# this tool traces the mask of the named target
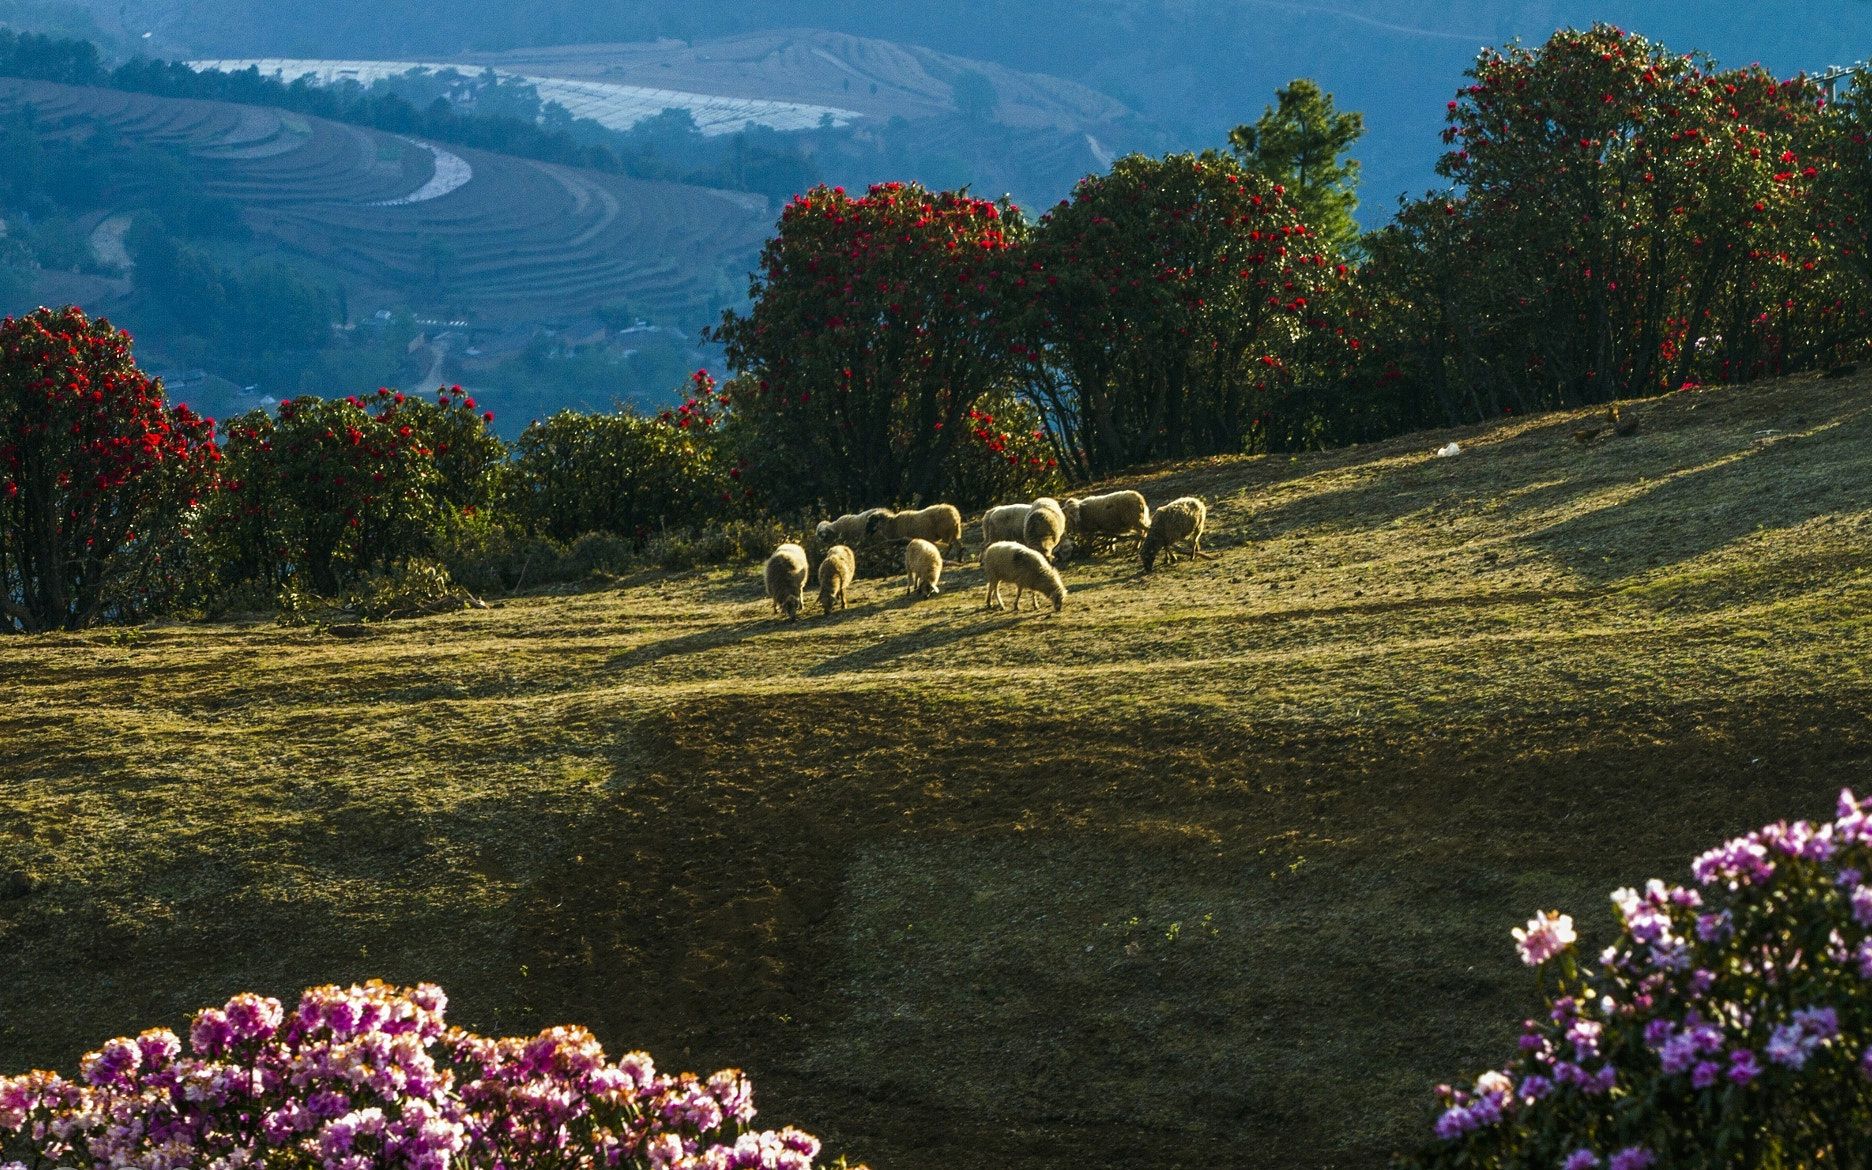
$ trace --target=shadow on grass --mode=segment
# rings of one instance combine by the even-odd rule
[[[775,616],[722,625],[634,647],[608,659],[605,664],[606,670],[624,670],[652,664],[668,658],[700,653],[737,643],[768,629],[783,629],[794,625]]]
[[[1613,583],[1645,568],[1693,561],[1759,531],[1795,527],[1817,516],[1872,505],[1872,494],[1857,474],[1858,452],[1868,440],[1872,407],[1851,408],[1810,426],[1804,416],[1790,417],[1785,429],[1748,429],[1726,419],[1731,433],[1713,437],[1708,426],[1720,420],[1684,418],[1677,403],[1646,408],[1646,427],[1633,437],[1603,439],[1578,449],[1571,438],[1577,417],[1531,428],[1511,439],[1472,449],[1455,460],[1406,460],[1375,464],[1353,484],[1326,488],[1259,510],[1254,519],[1259,537],[1312,534],[1327,522],[1343,533],[1374,532],[1418,516],[1435,525],[1446,508],[1450,516],[1484,515],[1489,528],[1516,533],[1513,542],[1533,548],[1598,584]],[[1562,445],[1570,453],[1561,478],[1553,478],[1552,451]],[[1708,406],[1713,417],[1733,403],[1683,403]],[[1474,463],[1491,463],[1488,475],[1475,474]]]
[[[812,666],[803,672],[807,677],[821,677],[874,667],[892,662],[907,655],[954,645],[979,635],[1003,628],[1016,621],[1051,615],[1050,607],[1044,615],[1024,614],[1018,619],[1012,614],[974,612],[970,621],[933,629],[928,628],[877,641]]]
[[[1619,492],[1609,492],[1590,507],[1552,525],[1526,532],[1520,542],[1540,548],[1582,576],[1604,584],[1620,580],[1646,567],[1672,566],[1691,561],[1759,532],[1795,528],[1819,516],[1872,505],[1872,492],[1859,474],[1858,455],[1870,437],[1865,424],[1872,414],[1863,407],[1816,427],[1751,436],[1726,453],[1693,466],[1669,468]]]

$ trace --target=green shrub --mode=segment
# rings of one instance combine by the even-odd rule
[[[731,520],[704,528],[662,533],[646,543],[642,556],[643,562],[668,570],[675,570],[752,561],[765,558],[780,543],[794,538],[786,525],[777,519],[761,517]]]
[[[528,426],[519,439],[503,502],[528,530],[567,543],[586,533],[607,532],[639,546],[659,531],[710,524],[730,516],[746,497],[736,482],[740,476],[713,431],[715,416],[696,409],[694,397],[680,409],[651,419],[626,410],[608,414],[586,414],[564,411]],[[701,374],[695,387],[712,394],[714,384]]]

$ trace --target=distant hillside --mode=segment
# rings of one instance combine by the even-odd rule
[[[1115,153],[1159,145],[1164,138],[1125,106],[1102,93],[1065,80],[890,42],[814,30],[784,30],[688,44],[679,41],[557,46],[411,60],[253,57],[196,59],[197,67],[233,71],[249,68],[289,82],[302,77],[327,86],[349,81],[366,85],[413,69],[497,72],[532,85],[541,99],[612,129],[627,130],[669,109],[686,111],[704,136],[736,133],[758,123],[779,131],[817,131],[806,144],[826,180],[857,187],[892,179],[915,179],[936,187],[968,185],[984,195],[1010,193],[1027,206],[1044,207],[1065,196],[1082,175],[1107,167]]]
[[[886,1170],[1374,1169],[1429,1134],[1433,1086],[1499,1057],[1538,996],[1507,932],[1539,908],[1576,914],[1587,954],[1607,939],[1606,889],[1682,874],[1696,850],[1767,820],[1823,814],[1872,761],[1872,386],[1864,377],[1717,388],[1631,404],[1638,433],[1579,445],[1586,412],[1542,416],[1305,456],[1216,458],[1127,476],[1156,503],[1192,491],[1210,500],[1215,559],[1139,574],[1131,556],[1067,564],[1063,614],[984,613],[978,563],[950,566],[938,598],[909,602],[897,577],[858,580],[848,610],[787,625],[770,618],[754,567],[638,576],[574,595],[497,598],[493,609],[325,632],[259,622],[0,639],[0,875],[21,874],[0,890],[0,1070],[74,1066],[86,1048],[251,988],[280,996],[328,979],[439,980],[461,1025],[504,1034],[589,1022],[611,1053],[646,1047],[664,1066],[746,1067],[764,1116],[807,1119],[832,1148]]]
[[[912,46],[1071,81],[1113,97],[1169,133],[1168,144],[1183,148],[1220,145],[1229,127],[1257,116],[1277,86],[1301,75],[1316,77],[1345,107],[1365,112],[1370,133],[1357,152],[1365,162],[1366,222],[1386,219],[1396,195],[1433,185],[1441,115],[1478,46],[1518,37],[1541,41],[1557,26],[1611,19],[1682,50],[1701,47],[1731,65],[1759,61],[1784,74],[1872,55],[1872,5],[1862,0],[1782,0],[1766,4],[1712,5],[1702,0],[1216,0],[1037,0],[1014,14],[988,0],[962,0],[934,7],[920,0],[769,0],[703,4],[658,0],[626,5],[592,5],[575,0],[536,0],[520,4],[466,0],[441,8],[408,0],[326,0],[314,6],[283,6],[252,0],[86,0],[99,22],[162,52],[225,55],[369,56],[509,50],[542,45],[680,39],[694,45],[659,59],[654,68],[680,82],[685,68],[723,72],[703,42],[791,28],[814,28]],[[808,55],[791,59],[805,93],[830,78]]]
[[[957,84],[972,72],[990,84],[993,104],[982,113],[997,123],[1018,129],[1046,128],[1071,133],[1112,134],[1136,118],[1135,113],[1105,94],[1062,79],[894,42],[810,29],[789,29],[748,34],[691,44],[667,39],[658,42],[559,46],[465,55],[463,60],[529,74],[598,80],[633,85],[699,89],[708,93],[805,102],[852,109],[879,121],[895,116],[915,120],[965,113]]]
[[[486,322],[570,318],[618,300],[658,313],[694,316],[698,306],[733,299],[771,220],[761,197],[644,181],[464,149],[448,149],[367,129],[258,107],[146,96],[115,91],[0,78],[0,113],[31,106],[46,134],[77,132],[91,118],[143,142],[181,146],[210,194],[235,199],[251,227],[278,247],[357,277],[363,287],[353,298],[363,307],[379,296],[403,304],[409,288],[427,283]]]

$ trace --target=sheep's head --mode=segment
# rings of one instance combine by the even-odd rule
[[[1061,502],[1061,509],[1065,519],[1067,532],[1077,532],[1080,526],[1081,510],[1081,501],[1077,498],[1068,498]]]
[[[802,602],[802,596],[794,594],[789,594],[780,598],[778,602],[781,611],[788,620],[797,620]]]
[[[881,509],[873,512],[866,522],[863,535],[868,539],[875,536],[884,523],[889,519],[891,514]]]
[[[1067,590],[1063,584],[1056,584],[1048,594],[1053,603],[1053,609],[1056,614],[1062,611],[1064,601],[1067,595]]]
[[[836,536],[836,530],[831,521],[820,521],[815,528],[815,534],[820,543],[828,545],[832,543]]]
[[[1141,545],[1142,570],[1146,573],[1152,572],[1161,546],[1157,539],[1158,531],[1154,528],[1146,536]]]

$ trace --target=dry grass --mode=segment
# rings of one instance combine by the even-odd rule
[[[1639,434],[1577,446],[1578,416],[1551,416],[1459,432],[1463,456],[1430,459],[1443,434],[1294,459],[1220,459],[1129,479],[1156,500],[1194,490],[1210,498],[1216,562],[1182,563],[1142,580],[1123,558],[1067,566],[1072,595],[1062,616],[983,614],[974,564],[949,568],[942,597],[910,604],[897,581],[860,580],[849,611],[788,626],[768,620],[755,569],[647,577],[601,593],[516,599],[491,610],[373,627],[361,639],[244,625],[0,641],[0,871],[29,870],[44,888],[0,903],[0,1068],[72,1063],[86,1045],[251,986],[286,995],[308,983],[373,975],[443,982],[464,1024],[511,1031],[572,1019],[675,1065],[744,1064],[763,1091],[764,1116],[818,1128],[840,1149],[884,1167],[1369,1166],[1423,1133],[1429,1085],[1498,1055],[1533,993],[1506,934],[1535,908],[1564,905],[1601,930],[1611,886],[1672,873],[1708,841],[1774,816],[1818,813],[1872,761],[1872,401],[1866,382],[1803,380],[1643,403]]]

